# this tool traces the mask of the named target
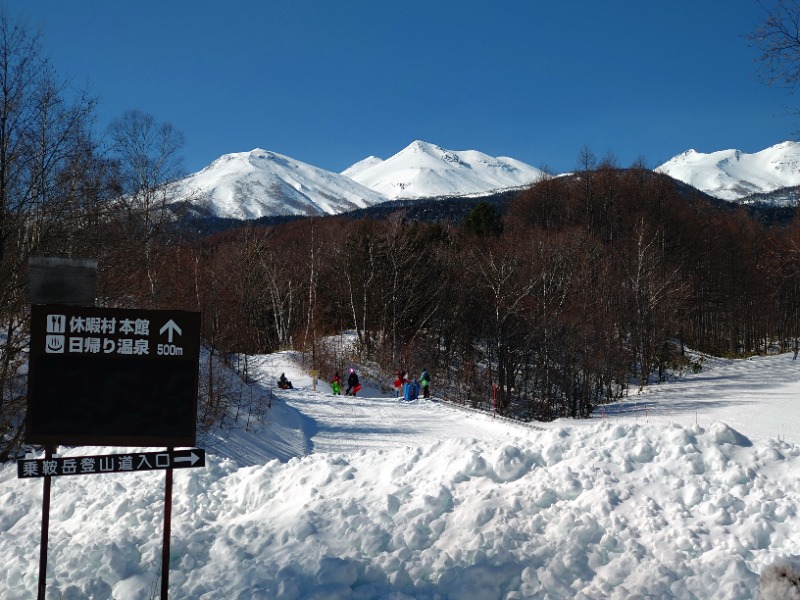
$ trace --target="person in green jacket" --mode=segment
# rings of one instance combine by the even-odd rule
[[[420,378],[420,384],[422,388],[423,396],[425,398],[429,398],[429,390],[430,376],[427,370],[423,368]]]

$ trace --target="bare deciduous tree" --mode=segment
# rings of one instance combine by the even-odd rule
[[[170,195],[173,191],[170,185],[183,174],[180,152],[184,144],[184,135],[169,123],[158,123],[153,116],[137,110],[129,110],[110,124],[109,131],[111,143],[110,152],[116,161],[120,187],[119,205],[123,213],[124,232],[127,238],[129,251],[140,254],[147,280],[149,305],[154,308],[156,301],[156,264],[159,247],[158,238],[170,216],[165,209]]]
[[[765,7],[766,16],[763,22],[758,25],[748,37],[751,43],[761,50],[759,58],[764,68],[763,76],[766,82],[771,85],[776,84],[794,89],[800,82],[800,2],[796,0],[778,0],[772,9]]]
[[[95,102],[86,92],[74,92],[66,83],[59,81],[44,54],[38,34],[31,34],[22,26],[12,21],[4,11],[0,11],[0,282],[0,439],[0,456],[13,449],[20,441],[21,416],[24,409],[25,389],[20,376],[27,339],[27,301],[25,293],[27,259],[32,254],[65,250],[62,233],[68,226],[81,225],[78,215],[85,214],[70,186],[86,184],[68,174],[78,165],[86,165],[85,159],[94,153],[87,134]]]

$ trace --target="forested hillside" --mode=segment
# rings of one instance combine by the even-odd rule
[[[615,399],[631,385],[645,385],[664,376],[667,368],[691,368],[682,352],[686,346],[716,354],[739,355],[766,351],[771,344],[793,347],[797,333],[797,225],[765,227],[743,209],[718,205],[665,177],[640,168],[620,169],[609,166],[582,172],[573,178],[546,178],[512,200],[504,217],[488,203],[477,204],[461,227],[406,219],[403,208],[379,221],[338,217],[298,221],[274,227],[253,226],[163,248],[154,291],[162,304],[202,311],[206,341],[223,353],[261,353],[291,347],[307,351],[321,373],[354,360],[371,363],[386,376],[400,369],[435,371],[439,392],[477,404],[494,401],[495,388],[500,412],[533,419],[587,416],[597,404]],[[359,340],[357,357],[332,356],[318,340],[345,330],[352,330]],[[120,297],[114,277],[105,277],[109,297]]]

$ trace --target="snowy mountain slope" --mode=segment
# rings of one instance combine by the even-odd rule
[[[370,156],[356,163],[341,173],[343,175],[352,179],[357,179],[360,173],[369,169],[383,162],[383,159],[375,156]]]
[[[385,197],[339,174],[324,170],[277,153],[259,149],[224,155],[202,170],[176,183],[175,203],[188,202],[204,215],[240,219],[255,219],[263,216],[336,214],[386,201]]]
[[[202,170],[176,183],[175,206],[188,206],[194,215],[244,219],[254,219],[267,216],[337,214],[376,205],[388,200],[471,196],[505,190],[512,190],[532,184],[542,176],[541,170],[509,157],[496,158],[477,151],[452,151],[418,140],[385,161],[372,155],[340,173],[333,173],[277,153],[259,149],[224,155]],[[733,149],[706,154],[689,150],[655,169],[720,199],[739,200],[788,188],[787,192],[766,200],[770,203],[790,203],[792,187],[800,185],[800,143],[785,142],[754,154],[747,154]]]
[[[706,154],[693,150],[689,150],[671,159],[654,170],[660,172],[691,185],[713,196],[727,200],[738,200],[754,194],[765,194],[781,188],[791,187],[800,185],[800,143],[787,141],[755,153],[749,154],[736,150],[724,150]]]
[[[755,192],[735,201],[741,204],[759,204],[774,207],[794,207],[800,205],[800,186],[793,186],[791,187],[783,187],[767,192]]]
[[[371,157],[350,167],[343,174],[391,199],[402,198],[423,198],[441,196],[466,195],[529,185],[541,177],[542,171],[515,159],[504,157],[493,157],[474,150],[462,151],[447,150],[433,144],[417,140],[390,158],[382,160]]]

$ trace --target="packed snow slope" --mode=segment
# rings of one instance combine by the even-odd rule
[[[474,150],[459,151],[448,150],[423,141],[417,140],[388,159],[382,160],[376,157],[368,157],[341,173],[391,199],[404,198],[421,198],[443,196],[461,196],[530,185],[542,177],[542,171],[515,159],[504,157],[493,157]]]
[[[593,419],[526,426],[432,400],[402,401],[381,393],[371,381],[358,397],[331,396],[324,381],[315,387],[290,353],[261,357],[257,368],[265,392],[284,371],[296,389],[275,392],[268,422],[251,429],[237,428],[206,442],[207,467],[175,471],[170,599],[302,600],[377,599],[502,600],[528,598],[660,598],[751,600],[759,596],[759,576],[773,564],[800,556],[800,364],[788,354],[735,361],[707,360],[702,371],[655,387],[596,413]],[[145,600],[159,589],[164,473],[53,477],[47,598]],[[42,480],[17,479],[15,464],[0,466],[0,596],[5,600],[28,599],[36,595]],[[790,597],[779,563],[762,588],[764,600]],[[73,457],[121,450],[109,448],[61,449]]]
[[[297,215],[312,216],[341,213],[386,201],[385,197],[339,174],[324,170],[277,153],[259,149],[224,155],[202,170],[176,183],[176,202],[188,202],[204,215],[240,219],[254,219],[265,216]]]
[[[800,143],[787,141],[753,154],[749,154],[736,150],[725,150],[704,154],[691,149],[671,159],[655,170],[668,175],[716,197],[727,200],[738,200],[750,195],[768,193],[778,189],[800,185]]]

